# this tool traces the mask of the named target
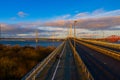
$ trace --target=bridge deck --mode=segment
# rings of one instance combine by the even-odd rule
[[[79,43],[76,43],[76,49],[79,54],[89,70],[93,76],[95,80],[120,80],[120,61],[117,60],[103,54],[87,47]]]
[[[80,80],[80,75],[79,77],[78,72],[75,62],[74,57],[72,53],[72,49],[70,49],[70,46],[68,42],[67,41],[64,47],[60,53],[59,54],[59,58],[55,58],[50,62],[49,63],[43,70],[42,72],[38,73],[36,77],[34,78],[37,80],[42,80],[40,79],[45,80]]]
[[[48,63],[46,65],[45,61],[43,65],[45,67],[42,67],[39,69],[35,70],[31,73],[32,75],[27,78],[23,78],[22,80],[120,80],[120,59],[118,59],[111,56],[107,55],[102,52],[94,50],[95,47],[91,48],[82,44],[84,43],[88,44],[89,43],[79,41],[79,40],[74,42],[76,43],[76,51],[72,51],[75,50],[73,47],[70,46],[73,45],[73,40],[74,39],[67,39],[62,46],[58,48],[54,54],[55,54],[54,57],[50,58]],[[91,77],[95,78],[93,79],[91,78],[87,75],[92,75]],[[95,46],[97,45],[90,44],[89,45]],[[69,43],[70,40],[72,43]],[[80,69],[84,69],[85,70],[80,70]],[[99,48],[102,47],[101,45]],[[114,52],[113,55],[114,57]],[[47,60],[49,59],[44,59]],[[83,78],[86,77],[88,78]],[[98,49],[97,47],[96,49]],[[110,47],[109,49],[111,49]],[[76,57],[75,55],[76,53]],[[59,54],[59,58],[58,56]],[[119,54],[118,57],[119,58]],[[116,56],[116,53],[115,54]],[[45,63],[45,66],[44,65]],[[81,66],[82,65],[84,66]]]

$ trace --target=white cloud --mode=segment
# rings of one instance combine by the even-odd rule
[[[71,15],[69,14],[64,14],[66,15],[56,16],[48,20],[49,21],[62,20],[66,20],[71,18]]]
[[[93,15],[96,15],[100,14],[105,13],[105,10],[103,8],[99,8],[101,9],[98,9],[92,12]]]
[[[98,9],[90,13],[91,12],[82,12],[77,14],[72,17],[72,19],[83,19],[94,18],[98,18],[107,17],[120,16],[120,9],[111,11],[106,11],[102,8],[100,9]]]
[[[120,9],[112,11],[102,13],[101,16],[120,16]]]
[[[72,20],[76,20],[78,21],[76,25],[78,36],[88,36],[88,37],[92,35],[95,36],[93,32],[97,31],[102,30],[104,29],[105,31],[110,30],[112,32],[120,30],[120,9],[111,11],[105,11],[105,10],[101,8],[101,9],[96,10],[90,13],[91,12],[86,12],[76,13],[75,15],[67,14],[61,16],[57,16],[48,20],[44,22],[40,21],[31,22],[27,23],[26,22],[22,23],[18,23],[14,25],[4,24],[2,24],[2,31],[6,32],[7,34],[11,33],[11,35],[15,33],[19,35],[16,36],[21,36],[26,37],[28,36],[33,37],[29,35],[33,34],[33,36],[35,36],[34,33],[35,30],[38,29],[40,33],[40,36],[43,36],[44,38],[45,34],[47,38],[48,37],[50,36],[55,32],[58,36],[59,37],[67,35],[68,28],[67,30],[66,26],[67,28],[69,24],[74,24],[71,22],[75,22]],[[17,13],[19,17],[24,17],[28,15],[28,14],[22,11],[21,11]],[[15,18],[16,17],[13,17],[13,21]],[[65,24],[69,23],[68,24],[68,25]],[[99,34],[101,34],[100,32]],[[88,33],[85,33],[86,32]]]
[[[24,17],[28,15],[28,14],[22,11],[21,11],[17,13],[18,16],[23,18]]]
[[[80,18],[84,18],[89,16],[89,13],[87,12],[82,12],[84,13],[79,13],[74,16],[73,18],[77,19]]]
[[[68,29],[66,27],[65,29],[61,27],[62,28],[58,27],[47,26],[45,27],[39,27],[38,29],[42,30],[51,31],[64,31]]]
[[[56,17],[59,19],[67,19],[72,15],[69,14],[67,14],[62,16]]]

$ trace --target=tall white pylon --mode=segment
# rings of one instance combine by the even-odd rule
[[[72,23],[69,28],[69,37],[72,37]]]
[[[36,36],[35,40],[36,42],[36,48],[38,45],[38,31],[36,30],[35,32]]]

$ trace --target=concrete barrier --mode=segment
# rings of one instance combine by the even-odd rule
[[[80,74],[82,74],[82,78],[83,76],[82,80],[94,80],[94,79],[89,71],[86,66],[77,52],[70,41],[69,42],[70,46],[73,52],[73,53],[75,60],[75,61],[77,65],[78,70]],[[82,72],[82,73],[81,73],[81,72]]]
[[[48,63],[53,57],[55,57],[56,54],[59,53],[65,44],[65,42],[64,42],[59,46],[47,57],[40,63],[36,66],[25,76],[20,80],[35,80],[36,73],[37,75],[39,71],[40,73]]]
[[[90,40],[78,39],[78,40],[90,43],[99,45],[104,46],[110,48],[116,49],[120,49],[120,44],[111,43],[98,41],[94,40]],[[119,52],[119,54],[120,54],[120,53]]]
[[[88,43],[76,40],[76,42],[80,43],[81,44],[94,50],[98,52],[102,53],[115,59],[120,60],[120,54],[118,54],[112,51],[108,50],[107,50],[104,48],[99,47],[94,45],[88,44]]]

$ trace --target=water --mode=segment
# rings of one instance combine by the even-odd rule
[[[35,47],[36,46],[36,42],[34,41],[16,41],[18,40],[14,41],[10,41],[2,40],[1,42],[0,40],[0,44],[9,45],[13,46],[17,44],[21,46],[26,46],[27,45]],[[38,46],[45,46],[43,47],[51,46],[55,46],[55,47],[59,46],[62,42],[63,41],[39,41],[38,44]],[[120,44],[120,40],[119,42],[116,42],[116,44]]]
[[[120,44],[120,40],[117,42],[115,43]]]
[[[36,46],[36,42],[34,41],[6,41],[2,40],[1,42],[0,40],[0,44],[9,45],[13,46],[14,45],[26,46],[27,45],[35,47]],[[55,47],[59,46],[62,42],[63,41],[39,41],[37,45],[40,46],[45,46],[43,47],[51,46],[55,46]]]

